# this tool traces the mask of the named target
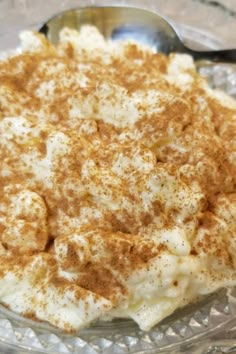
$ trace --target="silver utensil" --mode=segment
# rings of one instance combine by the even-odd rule
[[[113,40],[130,39],[148,45],[156,50],[167,54],[171,52],[186,53],[192,55],[195,60],[208,60],[216,62],[236,62],[236,49],[221,50],[199,51],[193,50],[187,47],[182,41],[174,29],[166,19],[155,13],[139,8],[116,6],[107,6],[105,7],[87,7],[74,9],[60,13],[43,24],[39,31],[45,34],[52,43],[57,44],[59,37],[59,32],[63,27],[67,27],[79,30],[82,25],[88,24],[96,26],[105,37]]]

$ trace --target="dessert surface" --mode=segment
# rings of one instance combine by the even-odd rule
[[[106,42],[94,27],[84,26],[80,33],[64,28],[58,48],[53,47],[42,35],[27,31],[21,33],[22,53],[0,62],[0,294],[0,302],[16,312],[29,317],[48,322],[67,331],[73,331],[84,327],[98,319],[108,320],[117,317],[133,318],[143,330],[148,330],[176,309],[224,286],[233,286],[236,282],[236,102],[222,92],[210,89],[204,79],[197,74],[191,56],[172,54],[168,57],[132,43]]]

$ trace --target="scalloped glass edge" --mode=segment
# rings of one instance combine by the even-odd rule
[[[104,353],[108,354],[145,353],[194,353],[215,353],[217,349],[224,353],[231,353],[231,348],[236,351],[236,342],[230,339],[236,335],[236,288],[231,289],[222,289],[194,304],[186,306],[167,318],[149,332],[143,332],[130,320],[118,320],[111,322],[98,323],[93,326],[74,335],[67,335],[49,325],[28,320],[0,306],[0,341],[5,349],[8,348],[12,350],[17,349],[17,353],[21,354],[26,353],[43,353],[54,354],[58,353],[79,354],[89,354]],[[4,351],[5,354],[15,353],[15,351]]]
[[[110,322],[102,322],[95,324],[91,327],[73,335],[67,335],[47,324],[28,320],[0,306],[0,353],[11,354],[15,353],[22,354],[32,353],[57,354],[63,353],[74,354],[96,354],[100,353],[107,354],[129,354],[182,353],[197,354],[236,353],[236,305],[236,288],[220,290],[196,303],[179,310],[162,322],[149,332],[142,332],[132,320],[117,320]],[[198,66],[199,73],[206,78],[211,86],[224,91],[236,98],[236,65],[203,63]],[[213,35],[210,39],[204,32],[193,30],[189,32],[191,28],[186,25],[179,29],[183,37],[196,43],[200,42],[214,48],[217,44],[217,40]],[[0,60],[7,55],[12,55],[20,51],[17,49],[0,54]],[[201,42],[205,37],[205,43]]]

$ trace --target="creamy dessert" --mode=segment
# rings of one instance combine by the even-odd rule
[[[66,28],[61,32],[59,45],[55,47],[39,34],[27,31],[21,34],[22,53],[0,61],[0,302],[19,314],[47,322],[66,331],[78,330],[99,319],[108,320],[118,317],[132,318],[144,330],[148,330],[177,309],[220,288],[236,285],[236,102],[225,94],[210,88],[197,73],[191,56],[176,54],[166,56],[134,43],[107,42],[95,28],[85,25],[79,33]]]

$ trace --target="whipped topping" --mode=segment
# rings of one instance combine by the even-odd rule
[[[236,142],[235,138],[236,102],[222,92],[211,89],[197,73],[191,56],[172,53],[168,56],[130,42],[107,42],[95,27],[85,26],[79,32],[66,28],[61,32],[59,45],[55,47],[41,35],[30,31],[21,32],[22,53],[0,61],[0,302],[16,312],[35,319],[46,321],[66,331],[74,331],[89,325],[97,319],[111,320],[116,317],[133,318],[143,330],[148,330],[177,309],[224,286],[236,285],[236,180]]]

